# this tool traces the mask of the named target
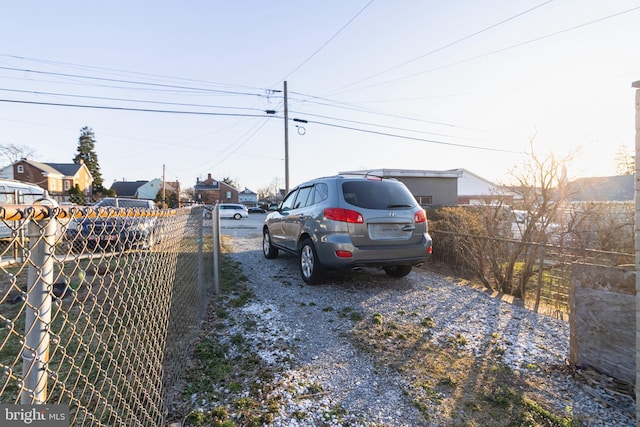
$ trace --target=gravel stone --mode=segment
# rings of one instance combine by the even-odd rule
[[[560,412],[571,409],[574,416],[587,426],[635,426],[635,402],[630,396],[620,395],[582,381],[565,368],[569,353],[569,324],[493,297],[481,290],[459,284],[441,275],[416,269],[405,278],[393,279],[378,270],[355,273],[331,273],[325,284],[314,286],[305,285],[298,270],[296,257],[282,252],[275,260],[264,259],[261,249],[261,234],[233,238],[230,242],[232,259],[241,263],[255,297],[251,303],[241,308],[238,314],[256,323],[255,332],[249,333],[238,326],[236,330],[252,343],[265,363],[281,368],[272,393],[281,399],[280,411],[270,426],[428,426],[451,425],[434,404],[427,422],[403,390],[409,387],[409,379],[390,369],[377,365],[371,357],[353,346],[347,335],[355,323],[345,313],[356,311],[368,319],[375,313],[381,313],[385,319],[394,319],[402,313],[419,312],[421,318],[433,318],[432,340],[437,343],[461,333],[467,341],[464,348],[479,358],[487,357],[482,350],[488,340],[496,340],[504,350],[502,360],[514,371],[541,385],[541,397]],[[538,367],[532,371],[531,363]]]

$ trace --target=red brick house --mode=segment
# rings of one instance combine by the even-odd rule
[[[83,164],[69,163],[43,163],[23,158],[4,170],[10,174],[9,178],[37,185],[48,191],[50,196],[60,201],[66,201],[69,195],[68,191],[77,185],[81,191],[86,196],[90,196],[92,187],[93,178],[87,166]]]
[[[198,177],[195,187],[194,185],[194,198],[196,202],[207,204],[226,203],[238,203],[239,199],[238,190],[227,184],[221,181],[215,181],[209,172],[207,179],[200,181]]]

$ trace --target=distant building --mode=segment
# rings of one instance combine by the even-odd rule
[[[595,177],[579,178],[569,183],[567,191],[570,201],[575,202],[634,202],[634,191],[635,175],[622,175],[618,176]]]
[[[239,194],[238,190],[223,182],[213,179],[209,172],[207,179],[202,181],[198,178],[194,187],[194,198],[196,202],[205,204],[228,203],[239,203]]]
[[[93,178],[89,170],[85,164],[81,163],[44,163],[24,158],[0,170],[0,177],[10,179],[31,183],[39,186],[47,191],[51,197],[59,201],[69,201],[69,190],[77,186],[82,193],[87,197],[91,196]]]
[[[254,192],[245,187],[245,189],[238,193],[238,199],[239,203],[246,205],[248,207],[258,207],[258,195]]]
[[[151,200],[155,200],[158,195],[162,190],[162,180],[156,178],[150,181],[141,180],[135,181],[116,181],[111,185],[110,189],[114,191],[118,197],[136,198]]]
[[[449,170],[459,173],[458,184],[458,194],[457,199],[459,205],[482,205],[502,203],[508,205],[513,205],[514,194],[504,189],[492,182],[466,169],[461,168]]]

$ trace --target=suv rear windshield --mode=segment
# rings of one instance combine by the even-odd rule
[[[368,209],[378,209],[409,208],[414,207],[418,204],[415,199],[408,189],[394,181],[377,181],[363,180],[361,181],[350,181],[342,183],[342,189],[345,201],[352,205]]]

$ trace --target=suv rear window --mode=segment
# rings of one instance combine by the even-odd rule
[[[394,181],[377,181],[364,180],[360,181],[350,181],[342,183],[342,189],[345,201],[350,204],[367,209],[409,208],[416,206],[417,202],[411,193],[403,186]]]

